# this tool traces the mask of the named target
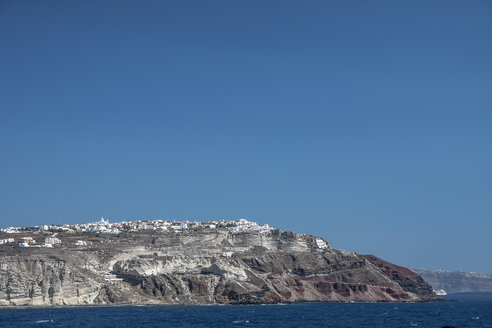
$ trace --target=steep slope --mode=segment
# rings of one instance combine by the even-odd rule
[[[227,231],[173,232],[145,232],[123,233],[117,235],[81,234],[58,234],[64,243],[58,248],[20,248],[16,246],[0,246],[0,305],[8,306],[25,305],[143,304],[236,304],[320,301],[425,301],[439,299],[419,276],[408,270],[391,264],[372,256],[363,256],[328,247],[323,249],[317,246],[315,237],[276,230],[264,232],[248,232],[232,233]],[[75,240],[86,240],[89,246],[75,246]]]
[[[433,292],[432,287],[420,276],[414,272],[408,269],[391,263],[378,258],[373,255],[363,255],[362,257],[369,261],[379,269],[386,275],[396,282],[402,287],[404,291],[412,293],[420,296],[424,300],[435,300],[435,296]]]

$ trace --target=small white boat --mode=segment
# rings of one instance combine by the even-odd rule
[[[439,296],[443,296],[448,294],[447,293],[444,289],[440,289],[438,290],[434,290],[435,294]]]

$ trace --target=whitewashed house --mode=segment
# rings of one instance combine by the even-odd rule
[[[46,237],[45,240],[45,246],[48,247],[50,247],[46,245],[51,245],[60,244],[61,242],[61,240],[59,238],[55,237]]]
[[[316,243],[318,247],[318,248],[322,249],[327,248],[328,245],[327,244],[324,240],[318,238],[317,240],[316,238]]]

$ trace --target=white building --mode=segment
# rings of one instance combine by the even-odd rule
[[[93,232],[107,232],[110,230],[104,225],[99,225],[91,227],[90,231]]]
[[[35,243],[35,240],[31,237],[24,237],[20,238],[24,241],[24,243],[30,244],[30,245]]]
[[[60,244],[61,242],[62,241],[58,238],[54,237],[46,237],[45,240],[45,245],[49,245]]]
[[[102,217],[98,223],[99,225],[103,225],[107,226],[111,225],[109,223],[109,219],[106,219],[106,220]]]
[[[318,247],[318,248],[323,249],[328,247],[326,246],[328,246],[326,242],[321,239],[316,239],[316,243]]]

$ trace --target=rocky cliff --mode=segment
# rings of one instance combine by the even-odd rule
[[[406,269],[381,260],[374,256],[363,256],[328,247],[318,248],[315,237],[277,230],[262,232],[243,232],[217,231],[154,232],[128,232],[112,235],[89,233],[58,234],[63,243],[53,248],[21,248],[16,245],[0,245],[0,305],[7,306],[29,305],[34,306],[62,305],[121,304],[244,304],[306,302],[313,301],[426,301],[439,299],[418,275]],[[41,239],[47,236],[31,234],[34,239]]]
[[[449,293],[488,292],[492,292],[492,275],[482,273],[438,270],[436,271],[412,268],[412,270],[423,277],[427,283],[428,283],[436,290],[442,289]]]

